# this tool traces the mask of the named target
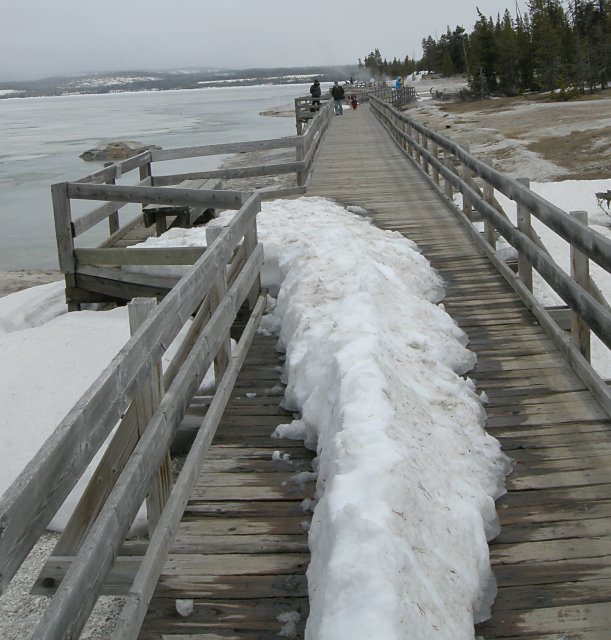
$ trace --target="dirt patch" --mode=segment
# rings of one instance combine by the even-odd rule
[[[528,145],[529,150],[551,160],[569,172],[563,178],[568,179],[583,179],[584,158],[588,165],[588,171],[587,178],[592,179],[605,179],[609,177],[610,171],[609,158],[611,154],[611,126],[602,129],[586,131],[575,131],[563,137],[551,136],[542,138]]]
[[[491,158],[496,168],[513,177],[526,177],[538,181],[573,179],[605,179],[611,176],[611,166],[608,159],[611,148],[611,90],[565,102],[552,101],[547,95],[513,97],[470,102],[439,102],[432,100],[423,100],[407,109],[410,116],[459,144],[468,145],[474,156]]]
[[[62,274],[58,271],[22,270],[20,271],[0,271],[0,298],[2,297],[33,286],[54,282],[62,279]]]

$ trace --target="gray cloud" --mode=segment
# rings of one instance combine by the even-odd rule
[[[3,7],[0,47],[0,80],[32,79],[59,74],[120,69],[137,69],[209,66],[228,68],[352,64],[377,47],[385,58],[421,56],[420,41],[429,35],[436,37],[459,24],[470,30],[477,19],[476,6],[486,15],[495,15],[507,7],[513,12],[516,3],[505,0],[436,0],[428,3],[411,0],[387,0],[362,4],[357,0],[309,0],[306,4],[281,0],[228,0],[211,2],[192,0],[106,1],[102,4],[88,0],[22,0]]]

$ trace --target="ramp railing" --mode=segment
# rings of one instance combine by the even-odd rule
[[[513,179],[495,170],[490,163],[476,158],[465,148],[421,124],[377,97],[371,96],[371,109],[406,155],[428,176],[434,186],[445,195],[482,249],[520,296],[603,407],[611,416],[611,396],[609,388],[590,365],[590,332],[594,333],[607,348],[611,349],[611,307],[589,274],[589,261],[593,261],[608,275],[611,271],[611,240],[589,227],[583,212],[575,212],[571,215],[530,190],[526,181]],[[567,273],[553,258],[531,224],[534,217],[569,244],[572,260],[571,273]],[[562,309],[545,309],[533,295],[533,270],[537,272],[566,304]],[[517,252],[517,272],[498,254],[497,245],[501,237]],[[517,204],[517,220],[512,221],[495,197],[495,189]],[[462,205],[460,209],[453,203],[456,192],[462,195]]]
[[[203,254],[158,306],[136,303],[130,314],[133,336],[67,415],[0,500],[0,586],[3,591],[104,442],[113,434],[111,442],[74,516],[59,541],[56,554],[68,559],[68,569],[32,638],[78,637],[93,607],[139,509],[147,495],[155,497],[148,501],[155,547],[147,562],[159,562],[158,554],[169,545],[179,509],[191,482],[182,480],[179,493],[170,492],[167,464],[168,450],[179,425],[211,364],[215,367],[216,389],[211,408],[203,420],[198,456],[202,458],[213,435],[265,305],[265,293],[260,290],[260,272],[263,260],[262,246],[257,242],[256,216],[260,208],[260,195],[224,192],[223,205],[237,211],[228,226],[212,231]],[[164,188],[62,183],[54,188],[70,198],[96,198],[112,202],[158,202],[169,196]],[[250,300],[250,319],[236,350],[231,353],[229,333],[240,307]],[[172,200],[185,204],[207,200],[210,194],[192,193],[171,193]],[[165,371],[161,372],[161,357],[174,342],[175,354]],[[147,587],[155,572],[148,571]]]
[[[122,250],[133,230],[144,223],[148,227],[146,212],[129,204],[139,201],[142,205],[159,204],[197,211],[224,207],[228,197],[232,206],[231,195],[217,187],[230,180],[258,178],[268,176],[289,178],[284,186],[256,189],[262,199],[305,194],[314,159],[328,126],[332,114],[331,105],[327,103],[316,115],[303,135],[273,139],[198,146],[174,149],[155,149],[107,166],[72,183],[56,185],[51,189],[60,269],[66,277],[67,299],[71,310],[77,310],[82,303],[121,300],[125,282],[129,282],[131,292],[146,296],[163,296],[176,282],[175,278],[150,277],[131,268],[128,276],[113,267],[138,267],[162,264],[192,264],[199,255],[197,251],[179,251],[142,248]],[[250,153],[294,148],[295,159],[268,162],[263,164],[170,174],[158,173],[164,162],[213,156]],[[83,211],[82,201],[96,201],[98,195],[103,202]],[[97,239],[93,248],[84,234],[94,228]],[[100,224],[108,224],[108,231],[100,230]],[[192,186],[199,181],[197,189]]]

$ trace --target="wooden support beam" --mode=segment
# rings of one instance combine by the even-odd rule
[[[221,380],[228,366],[231,353],[231,341],[230,334],[228,331],[226,337],[223,339],[221,348],[214,359],[215,379],[217,382]],[[227,271],[225,267],[210,291],[210,308],[212,314],[215,311],[225,296],[227,291]],[[223,231],[223,227],[208,227],[206,230],[206,235],[208,246],[211,246],[217,238],[219,238]]]
[[[74,249],[78,271],[85,265],[112,266],[147,265],[192,265],[200,258],[205,251],[205,247],[139,247],[117,248],[108,247],[92,249]],[[121,278],[126,274],[120,274]]]
[[[580,315],[572,311],[571,318],[571,335],[574,343],[586,360],[591,361],[591,346],[590,329]],[[571,272],[571,277],[582,287],[587,291],[590,290],[590,280],[589,261],[587,257],[572,245],[570,248]],[[588,215],[586,211],[573,211],[569,214],[584,224],[588,224]]]
[[[517,228],[531,240],[533,231],[532,228],[530,210],[518,201],[517,206]],[[527,288],[531,291],[533,290],[533,278],[532,265],[528,259],[520,250],[518,253],[518,274]],[[530,180],[527,178],[518,178],[518,182],[528,188],[530,187]]]
[[[137,392],[134,402],[136,409],[136,417],[139,439],[144,434],[164,394],[164,382],[162,369],[161,358],[150,362],[150,371]],[[172,482],[171,473],[171,463],[169,449],[163,458],[146,498],[149,538],[152,536],[171,491]],[[150,314],[157,306],[156,298],[136,298],[128,304],[130,329],[132,336],[147,319]]]

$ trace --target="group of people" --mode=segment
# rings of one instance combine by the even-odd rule
[[[343,115],[343,103],[346,98],[344,87],[340,85],[336,80],[331,90],[331,94],[334,100],[334,105],[335,115]],[[312,102],[311,111],[315,111],[319,109],[321,104],[320,100],[322,92],[319,80],[316,78],[310,88],[310,93],[312,97]],[[350,103],[353,109],[356,109],[358,105],[357,95],[353,93],[350,97]]]

